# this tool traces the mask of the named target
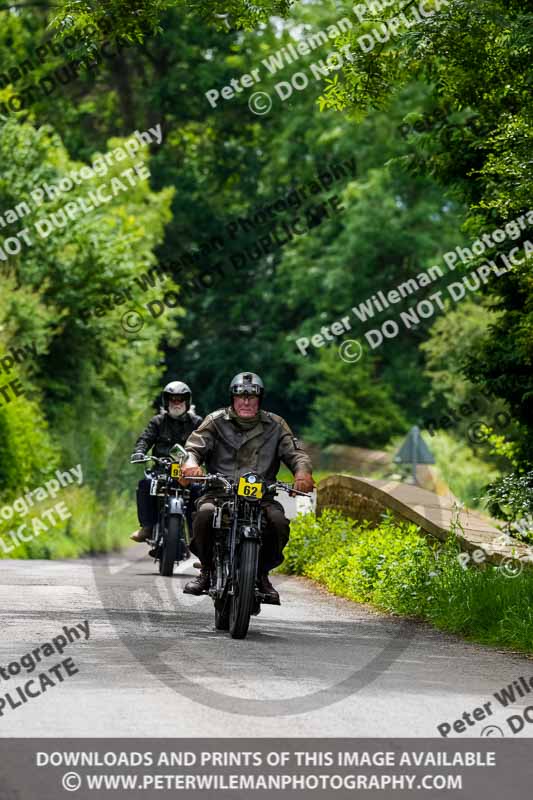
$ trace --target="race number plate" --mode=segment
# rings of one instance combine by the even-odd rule
[[[239,481],[238,488],[238,495],[252,498],[257,499],[261,499],[263,494],[262,489],[262,485],[260,482],[254,483],[249,483],[245,477],[241,477]]]
[[[171,465],[171,477],[176,478],[180,478],[182,473],[181,466],[180,464],[176,463],[175,463]]]

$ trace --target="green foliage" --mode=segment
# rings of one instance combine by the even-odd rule
[[[60,463],[83,463],[87,478],[94,481],[101,473],[116,437],[126,431],[132,440],[131,415],[145,410],[160,372],[157,362],[160,338],[164,335],[169,343],[179,339],[174,326],[180,310],[175,308],[156,320],[145,311],[145,329],[135,342],[121,327],[120,318],[125,308],[110,307],[103,314],[87,315],[100,301],[102,295],[112,296],[117,286],[135,286],[134,279],[154,262],[153,251],[162,238],[165,223],[170,217],[171,190],[154,193],[143,180],[128,192],[43,239],[33,233],[32,244],[0,266],[0,272],[7,291],[0,301],[0,330],[2,349],[35,344],[38,357],[29,357],[10,377],[19,377],[27,395],[0,408],[0,490],[4,501],[20,492],[24,486],[35,487]],[[29,195],[30,190],[44,181],[53,182],[82,165],[70,159],[57,134],[48,127],[36,128],[10,120],[3,126],[0,144],[0,205],[7,210]],[[24,225],[31,231],[33,222],[130,167],[132,158],[113,165],[105,177],[89,180],[57,200],[47,202],[24,218]],[[136,162],[148,163],[147,150],[137,152]],[[79,547],[86,553],[87,530],[80,537]],[[156,296],[156,288],[141,296],[144,303]],[[110,139],[110,149],[121,145],[121,139]],[[168,279],[164,289],[178,288]]]
[[[490,513],[498,518],[511,522],[521,521],[525,517],[533,517],[533,469],[526,474],[512,473],[501,478],[489,487],[486,494]]]
[[[529,570],[512,580],[493,566],[463,569],[457,557],[460,547],[453,533],[444,545],[423,537],[415,525],[395,523],[389,516],[375,529],[368,523],[359,524],[331,510],[325,510],[318,520],[313,514],[301,515],[291,523],[291,537],[285,552],[284,568],[287,572],[307,576],[322,583],[329,591],[355,601],[371,603],[390,612],[426,619],[437,627],[485,643],[533,652],[533,611],[529,602],[533,585],[533,572]]]
[[[531,115],[529,109],[530,17],[525,2],[485,0],[475,5],[458,0],[431,19],[364,55],[355,41],[374,21],[359,26],[350,4],[317,3],[169,0],[137,3],[63,0],[53,8],[32,5],[0,12],[1,74],[30,57],[53,29],[60,40],[70,33],[79,41],[72,58],[96,52],[104,36],[86,26],[113,18],[111,37],[133,44],[45,97],[29,98],[29,108],[11,116],[0,133],[0,208],[9,209],[41,181],[55,181],[137,131],[162,123],[163,145],[137,155],[151,170],[151,179],[1,265],[0,346],[35,342],[39,357],[19,371],[29,398],[0,410],[0,490],[8,496],[23,481],[36,486],[49,465],[82,461],[90,483],[109,504],[136,477],[121,465],[164,379],[183,376],[192,386],[200,413],[226,403],[228,377],[246,366],[263,374],[268,390],[268,407],[286,416],[298,432],[306,427],[315,441],[381,446],[418,416],[428,396],[434,413],[445,401],[451,404],[474,384],[495,408],[510,409],[515,422],[499,452],[523,465],[531,455],[531,263],[496,281],[487,295],[438,321],[424,350],[428,329],[405,330],[359,364],[343,364],[336,354],[340,340],[303,358],[294,343],[347,314],[353,327],[344,338],[362,339],[365,328],[350,310],[379,290],[386,291],[442,260],[442,255],[528,208],[531,185],[528,160]],[[263,77],[262,85],[277,102],[264,118],[251,114],[246,91],[212,109],[204,94],[257,67],[264,58],[305,33],[323,29],[343,14],[353,21],[352,56],[331,83],[317,83],[280,104],[273,84],[290,76],[296,65]],[[272,251],[257,255],[257,239],[266,237],[273,222],[228,237],[225,226],[316,178],[318,172],[356,157],[358,172],[338,181],[314,201],[338,195],[344,212]],[[119,322],[126,305],[82,321],[82,316],[100,300],[162,260],[176,264],[164,290],[179,289],[183,307],[148,320],[137,338],[124,335]],[[429,131],[400,136],[401,121],[441,111],[442,120]],[[29,83],[51,75],[66,59],[51,55],[28,76]],[[134,285],[134,308],[160,296],[160,286],[143,295]],[[25,80],[0,89],[0,103],[25,87]],[[276,214],[275,222],[291,222],[302,210]],[[478,483],[462,477],[458,488],[471,494]],[[95,181],[71,191],[68,199],[79,198]],[[45,457],[41,462],[28,453],[30,440]],[[377,327],[390,314],[387,310],[368,323]],[[59,203],[46,202],[39,214],[57,210]],[[402,3],[386,7],[384,17],[394,15]],[[209,243],[224,233],[223,250]],[[313,51],[297,68],[323,55]],[[189,288],[202,274],[203,288]],[[114,166],[108,178],[131,164]]]
[[[486,485],[491,481],[496,480],[500,474],[496,467],[487,463],[467,442],[456,434],[441,431],[429,438],[429,445],[435,456],[438,469],[443,479],[454,495],[470,508],[483,508],[484,504],[482,500]]]
[[[477,397],[476,388],[464,375],[464,369],[470,354],[475,357],[481,342],[486,337],[489,327],[498,320],[499,314],[491,308],[472,299],[465,299],[457,307],[449,309],[444,316],[438,317],[431,328],[429,336],[419,347],[426,357],[426,373],[431,380],[432,388],[432,399],[444,399],[449,407],[456,407]]]
[[[319,361],[314,371],[313,382],[317,395],[311,406],[310,424],[303,435],[311,442],[324,445],[334,442],[364,446],[378,446],[386,444],[393,435],[406,430],[407,422],[393,399],[391,389],[374,374],[373,366],[366,352],[356,364],[347,363],[341,359],[336,349],[323,349]]]
[[[89,362],[107,378],[117,365],[137,361],[135,349],[124,335],[119,337],[121,309],[90,316],[87,325],[79,312],[94,309],[104,295],[111,296],[117,286],[133,284],[133,277],[142,274],[154,259],[152,252],[162,238],[165,223],[170,218],[169,207],[173,191],[152,192],[145,181],[139,181],[133,189],[119,194],[108,204],[93,211],[44,239],[33,233],[33,247],[26,248],[3,269],[15,275],[20,286],[10,289],[9,298],[11,336],[23,331],[26,338],[36,337],[49,358],[53,349],[62,350],[62,364],[48,362],[48,381],[53,384],[61,369],[70,368],[77,377],[85,367],[83,362]],[[3,127],[0,145],[0,162],[3,179],[0,189],[2,206],[9,209],[21,198],[26,199],[32,187],[44,181],[54,182],[83,164],[71,161],[56,134],[48,128],[35,129],[31,126],[10,121]],[[106,183],[132,165],[133,159],[129,158],[113,165],[105,177],[89,180],[54,201],[48,201],[23,219],[26,226],[60,208],[67,200],[82,197],[102,183]],[[166,315],[158,324],[152,322],[154,333],[168,331],[171,327]],[[147,163],[147,150],[138,152],[134,161]],[[110,139],[109,148],[120,146],[122,140]],[[34,294],[30,310],[24,308],[30,293]],[[13,159],[13,152],[20,153],[20,159]]]
[[[531,206],[533,183],[529,162],[533,138],[531,76],[530,68],[533,52],[533,19],[529,0],[482,0],[474,5],[466,0],[456,0],[419,25],[403,30],[365,54],[356,40],[379,22],[370,15],[336,44],[352,44],[352,56],[343,68],[333,94],[324,94],[323,106],[351,110],[383,108],[398,91],[415,79],[427,81],[432,91],[423,111],[440,112],[444,122],[410,140],[418,142],[418,152],[400,162],[422,173],[429,172],[468,206],[465,228],[473,239],[525,213]],[[490,396],[502,398],[521,427],[514,432],[520,463],[525,466],[533,460],[533,436],[530,410],[533,393],[533,280],[533,259],[529,259],[501,279],[493,279],[487,290],[498,299],[497,310],[502,312],[465,368],[466,376]],[[396,16],[402,4],[393,2],[378,15],[380,24]],[[477,125],[458,133],[455,116],[476,118]],[[492,257],[508,248],[506,243],[492,248]]]
[[[436,569],[436,546],[429,545],[419,534],[416,525],[398,526],[392,518],[387,518],[375,529],[368,523],[359,524],[327,508],[318,520],[313,514],[298,517],[291,525],[291,538],[285,553],[285,567],[290,573],[306,575],[324,584],[330,591],[358,602],[372,602],[384,608],[401,612],[422,615],[426,606],[431,572]]]
[[[135,507],[131,497],[124,495],[115,495],[103,506],[100,498],[87,486],[64,488],[56,500],[39,504],[33,508],[28,516],[15,515],[9,522],[2,520],[0,524],[0,534],[3,543],[0,547],[0,559],[11,558],[54,559],[73,558],[122,549],[127,539],[127,534],[134,529],[136,522]],[[32,530],[30,520],[41,516],[48,508],[52,508],[55,502],[63,502],[71,516],[53,526],[43,520],[48,529],[26,542],[19,540],[15,543],[9,532],[16,532],[20,525],[27,523],[27,528],[23,533],[28,538]]]
[[[123,50],[118,63],[103,61],[94,79],[89,74],[32,107],[39,120],[53,120],[73,156],[86,159],[97,149],[104,150],[108,131],[122,130],[124,134],[154,124],[154,108],[164,121],[165,141],[151,157],[155,186],[172,186],[176,189],[160,257],[173,262],[183,253],[202,253],[194,259],[188,255],[189,267],[176,268],[175,277],[181,285],[223,262],[225,275],[199,291],[182,292],[188,314],[181,320],[182,344],[166,349],[169,372],[184,373],[194,388],[201,387],[200,410],[205,411],[224,403],[228,377],[247,363],[263,374],[268,384],[269,406],[301,429],[309,419],[309,407],[317,394],[293,342],[299,336],[313,334],[385,285],[389,288],[438,261],[439,254],[458,242],[459,209],[430,179],[411,176],[384,166],[386,160],[406,153],[406,144],[398,134],[399,125],[413,98],[426,91],[420,85],[400,99],[392,112],[377,114],[360,124],[339,115],[310,113],[311,96],[298,93],[275,114],[259,119],[249,112],[246,93],[212,110],[201,92],[224,85],[239,72],[249,72],[265,56],[293,40],[288,30],[302,23],[310,30],[326,27],[337,14],[335,7],[312,4],[293,8],[294,17],[282,27],[279,19],[252,32],[232,32],[207,26],[199,8],[171,8],[162,17],[163,30],[156,39],[146,39],[141,47]],[[345,212],[270,254],[232,266],[229,257],[246,249],[251,253],[259,237],[264,237],[273,223],[225,239],[224,252],[209,248],[208,241],[224,233],[224,224],[315,178],[328,165],[356,158],[358,175],[337,182],[323,197],[341,193]],[[376,380],[391,387],[398,406],[414,413],[428,389],[417,347],[422,337],[417,332],[406,332],[388,345],[374,369]],[[193,91],[189,91],[191,62],[198,78]],[[68,13],[91,13],[88,6],[76,4]],[[290,222],[300,212],[275,216]],[[134,15],[124,15],[129,25]],[[250,353],[250,338],[256,345]]]
[[[38,402],[21,397],[0,408],[0,484],[6,497],[13,496],[30,478],[38,485],[52,473],[59,465],[59,447],[53,441],[45,418]]]
[[[194,0],[137,0],[134,10],[128,0],[107,0],[104,4],[77,0],[63,0],[56,5],[58,12],[53,24],[61,31],[80,30],[89,25],[95,25],[109,17],[115,21],[114,35],[129,41],[142,40],[147,33],[163,30],[160,24],[165,13],[171,9],[179,9],[185,12],[194,11],[207,23],[220,26],[227,30],[234,28],[251,28],[266,20],[270,14],[286,14],[293,0],[262,0],[253,3],[236,0],[203,0],[200,4]]]

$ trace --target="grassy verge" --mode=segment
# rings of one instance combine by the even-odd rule
[[[358,602],[371,603],[384,610],[426,620],[439,628],[482,643],[533,653],[533,570],[528,570],[514,578],[507,577],[492,565],[463,569],[456,557],[461,549],[453,535],[445,545],[431,542],[419,533],[417,526],[410,524],[400,525],[389,517],[377,528],[345,518],[337,512],[326,510],[319,519],[310,514],[296,518],[291,525],[291,538],[286,550],[283,571],[308,577],[317,581],[336,594]]]
[[[9,522],[3,520],[0,524],[0,559],[50,559],[73,558],[80,556],[117,550],[129,543],[128,534],[137,527],[135,501],[128,495],[114,495],[103,504],[88,486],[64,488],[56,499],[49,499],[34,506],[29,514],[15,514]],[[71,516],[63,520],[56,513],[47,518],[43,513],[53,508],[58,501],[62,502]],[[16,535],[20,526],[26,524],[23,534],[29,541],[20,540]],[[40,520],[35,528],[32,520]]]

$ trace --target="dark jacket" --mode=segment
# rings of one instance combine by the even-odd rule
[[[202,418],[190,411],[178,418],[173,418],[165,411],[156,415],[151,419],[146,428],[136,442],[134,452],[141,452],[146,455],[153,446],[152,454],[157,457],[168,456],[170,448],[175,444],[184,445],[188,437],[202,423]]]
[[[253,471],[270,483],[275,481],[281,461],[293,472],[302,471],[310,473],[312,469],[310,458],[283,418],[270,412],[260,411],[260,420],[251,430],[242,430],[230,419],[227,408],[217,410],[206,417],[203,422],[189,437],[185,446],[190,456],[198,465],[205,464],[207,471],[211,473],[218,472],[231,479],[236,479],[247,472]]]

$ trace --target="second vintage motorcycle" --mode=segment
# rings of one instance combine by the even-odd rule
[[[158,498],[158,520],[153,529],[152,539],[147,540],[152,547],[149,553],[159,564],[159,571],[162,576],[172,577],[175,563],[187,559],[190,555],[188,545],[190,540],[186,516],[186,510],[190,491],[179,483],[182,473],[182,465],[187,457],[187,453],[181,445],[174,445],[169,452],[169,457],[158,458],[147,454],[142,461],[136,460],[130,463],[154,462],[155,467],[145,474],[151,479],[150,494]]]

